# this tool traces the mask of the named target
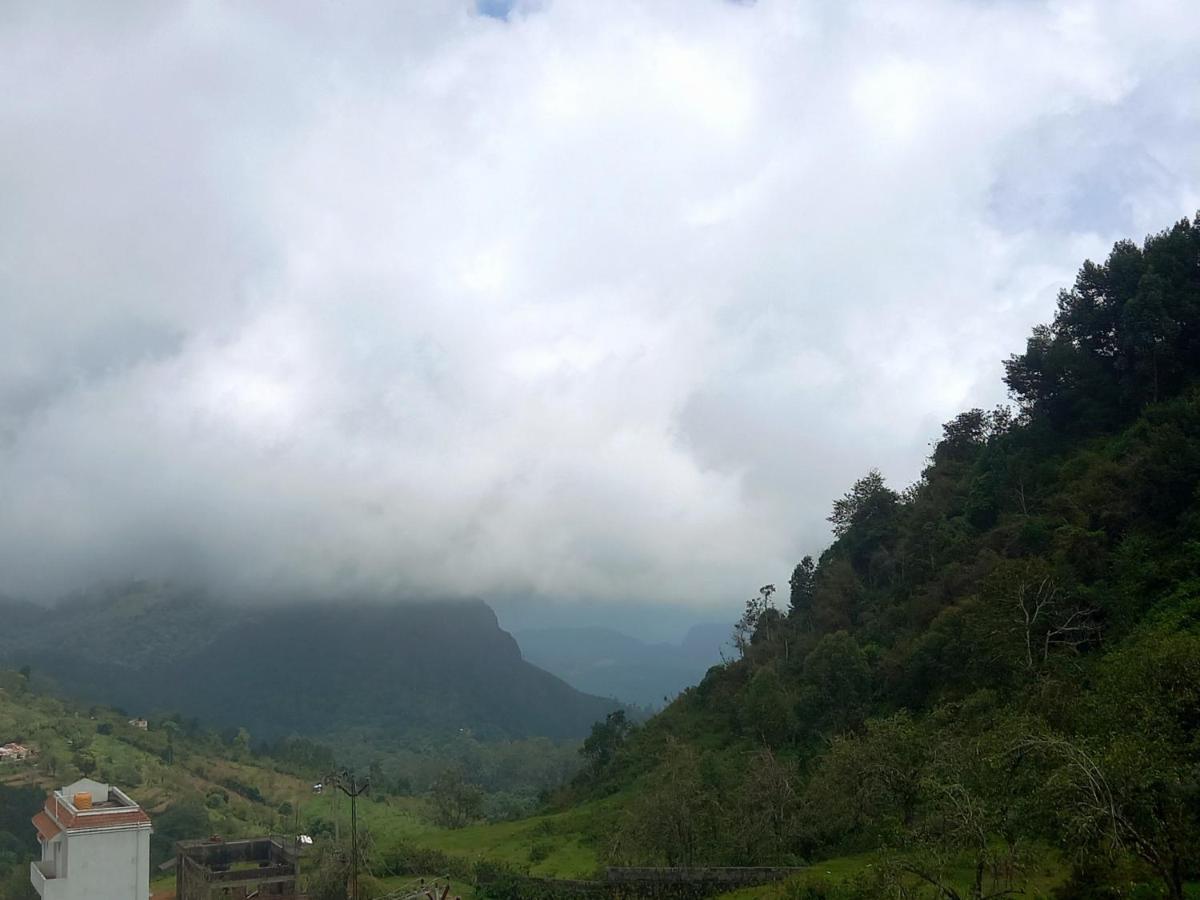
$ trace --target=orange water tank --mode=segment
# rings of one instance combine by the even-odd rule
[[[73,804],[77,810],[87,810],[92,808],[92,796],[90,792],[81,792],[73,794]]]

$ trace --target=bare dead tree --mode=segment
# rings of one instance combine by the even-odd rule
[[[1035,631],[1049,615],[1058,595],[1058,585],[1051,577],[1045,577],[1033,582],[1021,580],[1017,583],[1014,598],[1021,615],[1020,625],[1023,629],[1027,669],[1034,670],[1034,639]],[[1047,637],[1051,631],[1047,628]]]
[[[1011,605],[1015,614],[1011,627],[1015,626],[1023,645],[1024,667],[1031,674],[1045,666],[1056,647],[1078,653],[1085,647],[1099,642],[1103,634],[1097,609],[1079,604],[1064,590],[1058,578],[1052,573],[1035,564],[1026,563],[1016,573],[1010,570],[1002,579],[1001,598]]]

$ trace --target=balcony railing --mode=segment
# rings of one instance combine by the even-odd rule
[[[35,861],[31,863],[30,878],[32,885],[43,900],[57,900],[64,896],[62,882],[57,877],[56,870],[52,862],[44,861]]]

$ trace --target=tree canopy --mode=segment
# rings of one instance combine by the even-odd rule
[[[699,820],[669,846],[635,840],[622,842],[622,858],[642,862],[779,863],[874,850],[877,864],[861,896],[993,897],[1020,890],[1036,867],[1037,847],[1057,847],[1070,871],[1056,897],[1094,897],[1118,883],[1179,900],[1188,881],[1200,879],[1200,373],[1200,216],[1136,244],[1120,241],[1104,263],[1085,262],[1072,288],[1061,293],[1052,323],[1034,328],[1024,351],[1005,362],[1005,379],[1017,408],[969,409],[945,423],[918,482],[898,492],[872,469],[831,505],[834,542],[815,560],[805,556],[791,572],[786,616],[774,610],[768,593],[748,601],[739,632],[741,651],[643,727],[631,731],[606,759],[606,791],[652,786],[656,809],[690,809]],[[625,826],[628,837],[647,833],[636,807]],[[763,831],[761,811],[743,806],[754,795],[775,823]],[[711,822],[746,821],[745,828],[713,826]],[[766,783],[777,804],[761,800]]]

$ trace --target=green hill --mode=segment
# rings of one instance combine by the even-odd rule
[[[899,492],[870,472],[832,506],[835,541],[816,561],[804,559],[781,591],[768,585],[748,603],[739,631],[740,657],[710,670],[702,682],[639,730],[615,719],[595,730],[586,747],[591,765],[558,800],[563,807],[617,796],[623,810],[603,854],[608,861],[672,865],[796,863],[859,854],[850,896],[985,896],[992,892],[1058,888],[1060,897],[1128,896],[1129,884],[1143,883],[1139,896],[1181,896],[1200,874],[1200,217],[1136,244],[1120,242],[1104,264],[1085,263],[1073,288],[1062,293],[1052,324],[1035,329],[1024,351],[1005,362],[1006,380],[1018,408],[968,411],[946,424],[920,480]]]
[[[376,746],[418,745],[468,732],[485,741],[526,738],[577,739],[618,705],[613,701],[580,693],[558,678],[524,661],[513,637],[501,630],[491,609],[481,602],[292,604],[263,607],[222,604],[171,586],[138,584],[72,597],[49,609],[12,603],[0,610],[7,626],[0,634],[0,664],[33,667],[36,676],[47,674],[71,694],[138,712],[175,711],[221,726],[248,728],[256,739],[271,740],[294,734],[318,737],[341,745],[370,743]]]

